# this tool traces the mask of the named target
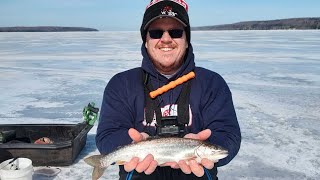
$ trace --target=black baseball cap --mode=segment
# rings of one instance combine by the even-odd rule
[[[140,30],[143,42],[145,42],[146,38],[147,30],[150,24],[155,20],[162,17],[168,17],[173,18],[180,22],[185,28],[186,35],[188,43],[190,43],[190,28],[188,12],[188,7],[187,3],[183,0],[152,0],[148,6],[146,8]]]

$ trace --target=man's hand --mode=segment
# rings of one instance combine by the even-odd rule
[[[154,157],[150,154],[149,154],[140,162],[139,163],[139,158],[135,157],[134,157],[127,163],[124,166],[125,171],[129,172],[135,169],[138,173],[144,172],[145,174],[149,174],[153,173],[156,168],[158,164],[154,159]],[[149,135],[145,133],[140,133],[136,130],[132,128],[127,132],[133,141],[134,142],[139,142],[145,140],[149,137]]]
[[[130,137],[133,141],[133,142],[137,142],[136,143],[147,139],[149,136],[148,134],[143,132],[141,133],[139,132],[135,129],[134,128],[130,128],[128,131],[128,133]]]
[[[203,167],[207,168],[208,169],[212,169],[214,166],[214,162],[211,161],[205,158],[201,160],[201,164],[199,164],[194,160],[187,161],[183,160],[180,160],[178,163],[174,162],[169,162],[164,164],[164,166],[171,166],[171,168],[175,168],[176,169],[180,168],[185,174],[189,174],[193,173],[194,174],[198,177],[202,177],[204,175],[204,171]],[[210,129],[206,129],[196,134],[190,133],[185,135],[184,138],[196,139],[201,140],[203,141],[208,139],[209,138],[211,134],[211,130]]]

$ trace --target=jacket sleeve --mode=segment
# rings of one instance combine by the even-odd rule
[[[232,97],[229,87],[221,76],[217,74],[217,75],[212,78],[210,84],[206,90],[206,95],[203,99],[203,106],[202,113],[204,120],[204,127],[211,129],[212,133],[208,140],[212,143],[219,145],[227,149],[229,154],[226,158],[222,159],[218,162],[217,166],[221,166],[225,165],[231,161],[235,157],[238,152],[240,148],[241,140],[241,134],[240,129],[233,104]]]
[[[127,92],[126,87],[125,89],[126,83],[125,85],[126,80],[119,75],[115,75],[109,82],[106,87],[104,92],[99,120],[96,137],[96,143],[97,147],[101,154],[105,154],[109,153],[119,146],[131,143],[132,141],[128,134],[128,129],[133,126],[132,114],[130,110],[129,106],[126,100]]]

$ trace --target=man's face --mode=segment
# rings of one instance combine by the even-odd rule
[[[176,20],[172,18],[161,18],[156,20],[155,20],[150,24],[146,38],[146,42],[145,46],[147,49],[148,54],[157,70],[161,73],[167,75],[174,74],[181,66],[183,64],[184,56],[188,47],[188,43],[186,39],[186,34],[184,30],[181,38],[172,38],[169,34],[168,30],[177,29],[184,29],[183,25]],[[152,30],[164,30],[163,35],[159,39],[155,38],[151,38],[149,31]]]

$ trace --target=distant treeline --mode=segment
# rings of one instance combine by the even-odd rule
[[[257,21],[252,21],[240,22],[232,24],[217,25],[213,26],[193,27],[192,30],[272,30],[293,29],[297,29],[301,30],[312,29],[320,29],[320,17],[315,17],[313,18],[299,18],[281,19],[277,20]]]
[[[82,27],[68,27],[50,26],[36,26],[30,27],[19,26],[15,27],[0,27],[0,32],[65,32],[82,31],[98,31],[97,29]]]

